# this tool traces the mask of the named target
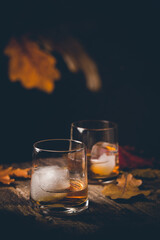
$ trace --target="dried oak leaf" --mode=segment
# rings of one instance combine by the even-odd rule
[[[1,183],[9,185],[11,183],[15,181],[15,179],[10,177],[13,177],[11,176],[17,177],[30,178],[30,173],[29,175],[30,169],[30,168],[23,169],[17,168],[18,169],[13,169],[13,167],[9,167],[4,169],[3,166],[0,166],[0,181]]]
[[[12,167],[9,167],[5,169],[4,170],[2,166],[0,166],[0,182],[4,184],[8,184],[9,186],[10,183],[15,181],[15,180],[10,178],[10,175],[12,171]]]
[[[19,41],[13,37],[5,49],[4,53],[10,57],[9,62],[9,76],[10,80],[14,82],[16,81],[20,81],[23,86],[28,89],[36,88],[44,91],[48,93],[51,93],[54,89],[54,82],[60,78],[60,72],[55,68],[56,60],[52,55],[40,49],[40,48],[36,42],[31,41],[24,37]]]
[[[17,168],[18,169],[13,169],[11,173],[11,175],[17,177],[30,178],[30,173],[29,175],[30,169],[30,168],[23,169]]]
[[[112,199],[130,199],[131,197],[143,194],[144,196],[148,196],[151,192],[150,190],[140,190],[138,187],[142,184],[142,180],[135,179],[132,174],[128,173],[130,174],[122,174],[122,176],[121,177],[117,179],[117,183],[112,183],[108,184],[103,188],[102,193],[103,195],[108,196]]]
[[[119,146],[119,164],[121,169],[127,169],[142,168],[149,167],[149,168],[154,166],[155,159],[153,158],[144,158],[139,156],[135,153],[134,152],[134,147],[127,146],[121,147],[123,146]]]
[[[148,179],[160,178],[160,170],[158,169],[154,169],[148,168],[146,169],[136,169],[132,170],[133,177],[134,176]]]

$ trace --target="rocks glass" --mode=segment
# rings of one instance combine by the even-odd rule
[[[81,142],[73,140],[68,139],[50,139],[48,140],[44,140],[37,142],[33,145],[33,165],[32,169],[30,195],[31,199],[42,209],[44,213],[51,215],[67,215],[76,214],[88,208],[88,188],[87,169],[86,152],[85,145]]]
[[[119,174],[119,166],[118,147],[117,124],[109,121],[101,120],[84,120],[80,121],[74,122],[71,125],[71,139],[82,141],[86,145],[87,149],[88,174],[89,180],[90,183],[95,182],[100,182],[113,179],[115,177]]]

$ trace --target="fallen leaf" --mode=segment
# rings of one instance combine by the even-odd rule
[[[128,174],[122,174],[120,178],[117,178],[117,185],[120,187],[127,187],[125,188],[133,187],[137,187],[141,185],[142,184],[142,180],[134,178],[132,174],[130,173]]]
[[[9,174],[11,173],[13,168],[11,167],[9,167],[5,169],[4,170],[2,166],[0,166],[0,178],[1,178],[7,175],[11,175]]]
[[[3,168],[3,166],[0,166],[0,181],[1,183],[9,185],[11,183],[15,181],[15,179],[14,178],[10,178],[14,176],[15,177],[31,178],[30,177],[30,173],[29,175],[30,169],[30,168],[23,169],[17,168],[18,169],[13,169],[13,167]]]
[[[17,177],[30,178],[30,173],[29,175],[30,168],[23,169],[17,168],[18,169],[13,169],[11,173],[11,175]]]
[[[8,45],[5,49],[4,53],[10,57],[9,62],[9,76],[10,80],[14,82],[16,81],[20,81],[23,86],[28,89],[37,88],[44,91],[48,93],[51,93],[54,89],[54,82],[60,78],[60,72],[55,68],[56,60],[52,55],[40,49],[39,45],[35,42],[30,40],[27,38],[23,37],[20,41],[16,40],[18,39],[12,38]]]
[[[145,178],[149,179],[160,178],[160,170],[158,169],[154,169],[148,168],[146,169],[136,169],[132,170],[132,174],[137,177]]]
[[[0,181],[1,183],[9,185],[11,183],[15,181],[15,179],[11,179],[9,175],[5,175],[5,176],[1,178],[0,176]]]
[[[9,167],[5,169],[4,170],[2,166],[0,166],[0,182],[4,184],[8,184],[9,186],[10,183],[15,181],[15,180],[10,178],[10,175],[12,171],[12,167]]]
[[[154,158],[144,158],[138,155],[133,151],[134,149],[133,147],[125,146],[126,147],[119,146],[119,161],[120,169],[126,169],[143,168],[149,168],[153,167],[155,160]]]
[[[141,195],[147,196],[152,192],[149,190],[140,190],[138,187],[142,184],[142,180],[136,179],[134,178],[132,174],[122,174],[122,176],[121,177],[117,179],[117,183],[112,183],[108,184],[103,188],[102,193],[102,194],[111,198],[112,199],[129,199],[134,196]]]

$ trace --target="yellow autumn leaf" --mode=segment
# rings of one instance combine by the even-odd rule
[[[129,199],[134,196],[141,195],[147,196],[152,192],[149,190],[140,190],[138,187],[142,184],[142,180],[138,179],[135,179],[132,174],[124,174],[119,178],[117,179],[117,183],[112,183],[108,184],[103,188],[102,193],[105,196],[107,196],[111,198],[112,199]]]
[[[10,183],[15,181],[15,180],[10,178],[10,175],[12,171],[12,167],[9,167],[5,169],[3,169],[3,168],[0,164],[0,183],[1,183],[9,185]]]
[[[2,164],[1,166],[0,164],[0,183],[6,184],[8,185],[16,180],[14,178],[10,178],[12,177],[15,176],[13,177],[20,178],[18,177],[23,178],[29,178],[31,177],[29,172],[31,171],[31,168],[20,169],[22,168],[13,169],[13,167],[3,168]]]
[[[13,176],[17,177],[30,178],[30,174],[28,173],[32,170],[29,168],[24,169],[18,168],[17,169],[13,169],[10,175]]]
[[[8,45],[5,49],[4,53],[8,56],[9,56],[9,77],[12,82],[19,81],[20,81],[23,86],[28,89],[36,88],[45,92],[50,93],[54,90],[54,82],[60,78],[60,74],[59,70],[55,68],[56,63],[56,59],[50,54],[40,49],[39,45],[37,43],[30,40],[26,38],[24,38],[20,41],[14,38],[12,38]]]

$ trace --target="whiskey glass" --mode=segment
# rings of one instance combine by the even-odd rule
[[[33,146],[33,159],[31,179],[30,193],[30,197],[33,202],[41,209],[43,213],[51,215],[71,215],[79,213],[83,211],[88,208],[88,183],[87,172],[86,149],[84,143],[78,141],[67,139],[49,139],[36,142]]]
[[[118,145],[118,140],[117,125],[116,123],[104,120],[82,120],[80,121],[76,121],[71,124],[71,138],[76,140],[81,141],[86,145],[87,151],[87,155],[88,175],[89,183],[100,182],[108,181],[114,179],[119,173],[119,168]]]

